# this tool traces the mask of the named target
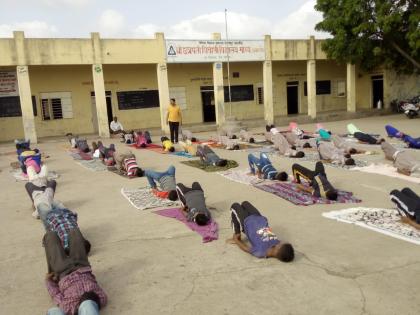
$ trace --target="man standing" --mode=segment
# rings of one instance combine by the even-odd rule
[[[113,120],[110,124],[110,130],[111,134],[125,134],[124,129],[122,125],[118,120],[116,116],[114,116]]]
[[[182,123],[182,115],[180,107],[176,104],[176,101],[173,97],[170,101],[170,106],[169,104],[166,120],[169,125],[171,142],[174,143],[178,143],[179,127]]]

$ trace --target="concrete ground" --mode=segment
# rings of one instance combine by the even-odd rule
[[[206,172],[180,164],[183,158],[139,150],[135,152],[142,167],[163,170],[173,163],[177,168],[177,180],[186,184],[196,180],[201,182],[206,193],[208,205],[218,208],[214,215],[220,226],[219,240],[204,245],[199,236],[177,221],[159,216],[149,211],[136,210],[121,195],[120,188],[146,186],[146,178],[128,180],[108,172],[91,172],[76,164],[64,150],[65,139],[43,141],[37,146],[51,157],[47,159],[48,167],[60,174],[56,198],[78,213],[81,230],[93,245],[90,261],[99,282],[109,295],[109,303],[103,314],[263,314],[420,314],[420,246],[349,224],[340,223],[321,217],[322,212],[355,206],[342,204],[299,207],[268,193],[224,179],[218,174]],[[15,155],[1,155],[0,159],[1,215],[0,244],[0,314],[43,314],[53,304],[44,285],[46,263],[41,241],[44,232],[41,223],[31,216],[31,205],[22,182],[16,182],[8,171]],[[273,259],[258,259],[244,253],[238,247],[224,243],[231,234],[229,208],[234,201],[249,200],[267,216],[273,229],[282,240],[290,241],[296,249],[296,260],[288,265]],[[420,185],[379,175],[328,168],[329,179],[336,187],[353,192],[363,200],[362,206],[391,208],[388,193],[395,188],[410,187],[420,194]],[[354,121],[360,129],[384,135],[384,124],[389,122],[409,133],[420,137],[420,120],[409,120],[402,115],[397,116],[373,117]],[[225,157],[237,160],[243,169],[247,166],[245,152],[218,151]],[[325,123],[326,127],[336,132],[345,132],[346,121]],[[294,160],[276,159],[277,167],[289,170]],[[0,145],[0,153],[13,151],[13,144]],[[302,128],[313,131],[313,124]],[[203,139],[208,136],[200,133],[199,138]],[[381,153],[376,159],[384,159]]]

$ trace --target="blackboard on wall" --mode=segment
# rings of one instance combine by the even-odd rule
[[[231,101],[234,102],[249,101],[253,101],[254,99],[254,86],[252,85],[237,85],[235,86],[231,86]],[[229,87],[225,85],[224,90],[224,96],[225,102],[229,102]]]
[[[20,103],[20,97],[18,96],[11,96],[9,97],[0,97],[0,117],[18,117],[22,116],[21,108]],[[32,100],[33,110],[34,116],[37,116],[37,114],[36,97],[32,95]]]
[[[118,105],[118,109],[123,110],[138,109],[158,107],[160,106],[159,98],[159,94],[158,90],[146,90],[142,91],[125,91],[117,92]]]

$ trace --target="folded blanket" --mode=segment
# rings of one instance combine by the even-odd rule
[[[329,200],[324,198],[319,198],[314,196],[310,193],[298,189],[298,184],[291,182],[276,182],[271,184],[267,184],[255,185],[255,187],[261,190],[271,193],[284,199],[296,205],[300,205],[304,206],[316,204],[348,203],[358,203],[362,201],[354,197],[352,193],[343,191],[338,191],[338,197],[336,201]]]
[[[265,180],[261,179],[257,178],[259,177],[253,175],[249,175],[249,169],[244,169],[246,170],[230,170],[217,173],[224,177],[230,180],[240,183],[248,185],[253,185],[261,183]]]
[[[186,165],[200,169],[207,172],[215,172],[222,171],[237,167],[238,163],[237,162],[233,160],[229,160],[226,166],[222,167],[211,165],[205,164],[203,163],[199,160],[192,160],[190,161],[182,161],[181,163]]]
[[[218,239],[218,225],[212,218],[206,226],[200,226],[193,222],[188,221],[180,208],[174,208],[170,209],[166,209],[155,211],[153,212],[159,215],[166,217],[174,218],[182,222],[192,230],[196,232],[201,235],[204,243],[210,242]]]
[[[12,175],[15,179],[17,181],[27,181],[29,180],[27,175],[22,172],[21,169],[15,169],[17,170],[12,170],[10,171]],[[60,176],[54,171],[49,171],[48,174],[48,180],[56,179]]]
[[[420,231],[410,225],[400,222],[401,218],[397,211],[393,209],[383,209],[359,207],[357,208],[353,208],[322,213],[324,217],[346,223],[354,224],[358,226],[373,230],[380,233],[384,234],[403,240],[419,245],[420,245]]]
[[[175,206],[179,203],[167,199],[163,199],[155,196],[152,192],[151,188],[138,188],[134,189],[122,188],[120,193],[129,201],[131,205],[140,210],[144,210],[154,208],[159,208]]]
[[[95,159],[93,160],[81,160],[76,163],[90,170],[91,171],[97,172],[98,171],[105,171],[107,170],[107,166],[100,160]]]
[[[398,173],[396,168],[394,166],[387,164],[371,164],[371,165],[363,167],[355,167],[350,169],[353,171],[359,171],[369,173],[378,174],[382,175],[396,178],[420,184],[420,179],[419,177],[409,176],[402,174]]]

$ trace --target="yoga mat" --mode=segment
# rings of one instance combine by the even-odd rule
[[[357,167],[350,169],[353,171],[359,171],[363,172],[377,174],[392,177],[408,181],[420,184],[420,179],[419,177],[409,176],[402,174],[398,173],[396,168],[394,166],[387,164],[371,164],[371,165],[364,167]]]
[[[24,174],[20,169],[16,169],[11,171],[10,172],[17,182],[18,181],[29,181],[28,177],[24,175]],[[47,180],[56,179],[60,176],[54,171],[49,171],[48,173]]]
[[[336,211],[326,212],[322,214],[324,217],[346,223],[354,224],[358,226],[372,230],[386,235],[420,245],[420,231],[413,227],[400,221],[401,218],[397,210],[391,209],[369,208],[359,207],[357,208],[353,208]]]
[[[319,198],[314,196],[308,192],[302,191],[298,188],[298,184],[291,182],[275,182],[277,183],[267,184],[255,185],[255,187],[261,190],[271,193],[284,199],[296,205],[300,205],[305,206],[316,204],[322,204],[345,203],[358,203],[362,201],[354,197],[352,193],[343,191],[338,191],[338,196],[337,201],[327,200],[329,199]]]
[[[158,148],[162,149],[162,147],[158,145],[151,143],[152,144],[148,144],[145,148],[135,146],[137,145],[135,144],[128,144],[128,146],[133,148],[136,149],[149,149]]]
[[[129,201],[131,205],[137,209],[142,210],[175,206],[179,203],[167,199],[163,199],[158,197],[153,194],[151,188],[147,187],[148,188],[134,188],[136,189],[122,188],[120,193]]]
[[[171,153],[169,154],[181,157],[191,158],[194,157],[190,154],[184,151],[180,151],[178,152]]]
[[[92,160],[81,160],[76,163],[80,165],[82,165],[81,166],[90,170],[91,171],[96,172],[101,171],[105,171],[107,170],[107,166],[101,161],[96,159]]]
[[[218,224],[212,218],[206,226],[200,226],[193,222],[189,222],[186,218],[181,209],[177,208],[172,208],[170,209],[164,209],[155,211],[153,212],[157,214],[165,217],[174,218],[179,221],[183,223],[191,229],[191,230],[196,232],[202,236],[203,243],[211,242],[218,239]]]
[[[344,169],[348,169],[346,170],[352,169],[356,167],[364,167],[368,166],[369,163],[367,161],[355,159],[355,165],[341,165],[333,163],[329,163],[324,161],[322,161],[324,165],[335,168]]]
[[[238,165],[237,161],[232,160],[228,160],[227,164],[225,167],[221,167],[212,165],[208,165],[203,163],[199,160],[192,160],[190,161],[182,161],[181,163],[186,165],[189,166],[200,169],[207,172],[215,172],[222,171],[237,167]]]
[[[77,152],[69,151],[68,154],[75,160],[92,160],[93,158],[92,153],[87,153],[79,151]]]
[[[230,170],[217,173],[224,177],[232,181],[247,185],[255,185],[264,182],[264,180],[259,178],[258,177],[253,175],[249,175],[249,169],[244,169],[246,170]]]

